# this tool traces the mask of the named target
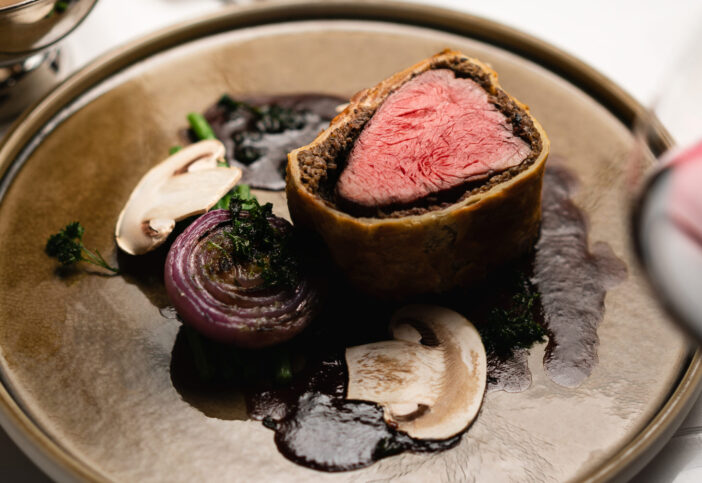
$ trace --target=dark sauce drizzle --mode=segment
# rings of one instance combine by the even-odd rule
[[[442,441],[416,440],[384,423],[382,408],[374,403],[345,400],[347,373],[343,351],[315,363],[308,374],[286,388],[249,392],[246,397],[250,416],[255,419],[261,419],[265,426],[275,431],[275,441],[278,448],[285,457],[301,465],[324,471],[345,471],[365,467],[382,458],[406,451],[419,452],[439,451],[453,447],[460,441],[461,435]]]
[[[627,279],[627,265],[615,255],[609,245],[603,242],[594,243],[591,252],[588,247],[586,214],[574,204],[571,197],[578,184],[573,174],[553,163],[554,159],[546,171],[543,194],[543,215],[540,238],[536,245],[532,281],[539,289],[545,317],[544,323],[550,336],[544,359],[544,368],[547,374],[554,382],[567,387],[577,387],[590,375],[598,360],[597,349],[599,342],[597,329],[604,316],[606,291]]]

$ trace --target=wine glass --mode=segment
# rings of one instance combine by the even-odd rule
[[[693,41],[660,84],[659,94],[648,112],[640,115],[635,127],[637,141],[629,163],[630,187],[637,189],[632,193],[634,201],[632,232],[638,256],[656,294],[672,317],[692,336],[692,340],[702,344],[702,56],[699,51],[702,34],[697,34]],[[635,480],[643,483],[665,481],[699,481],[702,456],[699,451],[702,440],[702,400],[698,400],[679,430],[652,462],[637,475]],[[651,159],[657,160],[646,175],[641,174],[651,167]]]
[[[639,118],[637,129],[637,142],[631,165],[632,180],[636,181],[647,157],[654,156],[659,160],[654,169],[640,185],[633,213],[633,233],[638,255],[655,291],[666,308],[698,341],[702,343],[702,55],[698,52],[702,34],[698,36],[662,85],[662,89],[650,111]]]

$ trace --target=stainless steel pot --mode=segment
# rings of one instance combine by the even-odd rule
[[[88,14],[97,0],[0,0],[0,121],[10,118],[44,93],[60,79],[61,71],[60,53],[56,44],[76,27]]]

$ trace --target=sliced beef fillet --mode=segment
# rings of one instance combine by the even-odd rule
[[[455,190],[469,183],[484,179],[493,174],[519,165],[532,152],[529,144],[514,134],[511,123],[492,101],[486,90],[473,80],[466,78],[457,78],[454,72],[448,69],[438,69],[425,72],[406,83],[386,99],[363,129],[348,157],[347,165],[340,177],[337,186],[340,201],[352,211],[366,211],[375,207],[407,207],[430,195]]]
[[[541,185],[550,142],[538,121],[530,115],[528,108],[501,89],[495,72],[486,64],[455,51],[444,51],[393,75],[373,87],[359,92],[322,133],[311,143],[289,153],[286,186],[289,211],[298,231],[312,230],[322,237],[333,259],[352,283],[367,292],[381,297],[402,298],[428,292],[440,292],[479,282],[494,269],[532,249],[539,232],[541,213]]]

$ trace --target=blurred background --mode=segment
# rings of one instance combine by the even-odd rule
[[[702,20],[702,2],[695,0],[593,0],[586,2],[568,2],[560,0],[493,0],[489,1],[453,0],[414,0],[420,3],[455,9],[497,21],[537,37],[577,57],[617,83],[641,103],[648,106],[655,103],[669,80],[671,71],[686,62],[684,54],[691,55],[689,46]],[[158,29],[216,11],[230,4],[255,4],[266,0],[100,0],[84,21],[60,43],[61,55],[61,76],[66,76],[114,48]],[[702,404],[698,403],[689,417],[664,449],[634,480],[643,482],[686,481],[702,481]],[[25,456],[0,428],[0,481],[49,481]],[[0,0],[1,7],[19,0]],[[8,121],[0,125],[0,135],[7,127]]]

